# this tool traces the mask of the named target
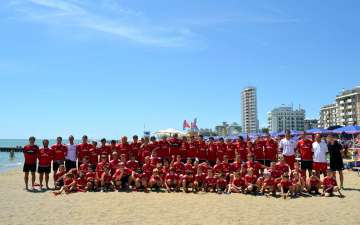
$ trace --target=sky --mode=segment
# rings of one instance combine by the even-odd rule
[[[96,0],[0,0],[0,138],[25,138],[31,135],[41,138],[73,134],[77,137],[83,134],[98,138],[103,137],[116,138],[122,135],[142,134],[144,128],[152,132],[170,127],[182,129],[182,121],[197,118],[199,128],[212,128],[223,121],[240,123],[240,93],[243,88],[250,85],[258,87],[258,114],[261,128],[267,125],[267,112],[283,104],[304,107],[307,118],[317,118],[321,105],[332,103],[339,91],[360,85],[360,12],[360,1],[354,0],[301,0],[229,0],[225,1],[209,0]]]

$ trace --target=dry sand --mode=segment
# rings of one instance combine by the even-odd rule
[[[227,225],[234,224],[266,224],[270,225],[289,224],[300,224],[304,225],[311,224],[321,225],[342,224],[350,225],[360,224],[360,177],[354,172],[345,172],[345,187],[349,189],[343,191],[345,199],[334,197],[330,198],[316,197],[292,199],[288,200],[262,197],[246,196],[240,194],[222,195],[213,194],[155,193],[79,193],[54,197],[51,192],[39,193],[31,193],[23,190],[23,182],[22,173],[18,170],[13,170],[8,172],[0,174],[0,225],[42,224],[49,225],[108,224],[151,224],[223,224]]]

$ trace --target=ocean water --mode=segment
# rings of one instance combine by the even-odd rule
[[[4,172],[10,169],[18,167],[20,168],[22,166],[24,158],[22,153],[15,153],[15,156],[12,158],[10,158],[10,154],[7,152],[0,152],[0,172]]]
[[[0,139],[0,148],[3,147],[11,147],[24,146],[28,144],[28,140],[26,139]],[[36,142],[36,143],[40,148],[42,145],[42,139],[37,139]],[[50,146],[56,143],[56,140],[54,139],[49,139]],[[80,140],[75,140],[75,143],[80,143]],[[67,143],[67,140],[63,140],[64,143]]]

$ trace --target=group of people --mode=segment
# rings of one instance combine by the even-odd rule
[[[40,149],[35,143],[35,137],[30,137],[28,145],[24,146],[23,151],[25,159],[23,170],[24,174],[25,188],[29,191],[29,172],[31,176],[31,190],[36,190],[35,175],[36,169],[39,174],[39,187],[43,190],[45,179],[45,188],[49,189],[49,175],[53,169],[54,194],[58,195],[62,193],[85,192],[127,191],[131,190],[144,192],[164,190],[171,192],[215,192],[220,194],[239,193],[249,194],[280,195],[286,198],[290,196],[320,194],[326,196],[331,196],[337,192],[342,196],[340,191],[343,187],[343,176],[342,147],[331,134],[325,138],[318,134],[310,139],[304,135],[298,140],[293,140],[288,130],[282,140],[275,140],[269,135],[258,137],[253,141],[239,137],[237,141],[211,138],[206,140],[201,136],[181,137],[175,136],[158,140],[154,137],[145,137],[140,139],[135,135],[130,143],[125,135],[118,143],[113,139],[109,144],[104,137],[99,144],[94,139],[90,144],[87,135],[82,136],[82,144],[75,144],[73,135],[69,137],[68,144],[63,144],[61,136],[56,139],[56,144],[49,146],[49,140],[43,140],[43,145]],[[336,176],[338,170],[341,186],[337,185]],[[327,160],[328,152],[330,156],[330,164]],[[295,156],[300,156],[299,162]]]

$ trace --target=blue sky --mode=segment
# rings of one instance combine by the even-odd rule
[[[260,125],[266,126],[266,113],[276,106],[292,103],[304,107],[309,118],[318,117],[319,106],[332,102],[336,94],[343,88],[350,88],[360,84],[360,28],[360,1],[355,0],[337,1],[304,0],[300,2],[293,0],[240,1],[236,0],[219,1],[211,0],[186,1],[182,0],[96,0],[1,0],[0,5],[0,97],[1,101],[0,138],[23,138],[33,134],[39,137],[51,137],[72,134],[79,136],[85,133],[92,137],[118,137],[122,134],[141,134],[145,123],[147,129],[153,131],[159,129],[173,127],[181,129],[183,120],[198,117],[199,127],[212,127],[223,121],[240,121],[240,92],[243,87],[254,84],[258,89],[258,101]]]

